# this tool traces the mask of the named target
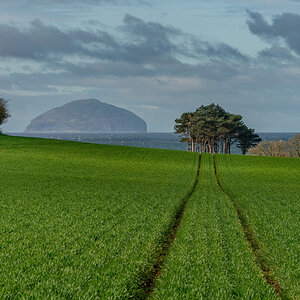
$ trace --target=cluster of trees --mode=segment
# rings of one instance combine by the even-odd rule
[[[265,141],[258,144],[257,147],[249,149],[249,154],[254,155],[266,156],[285,157],[296,157],[300,158],[300,133],[298,134],[297,134],[292,138],[287,141]]]
[[[241,115],[238,115],[227,112],[220,106],[213,103],[206,106],[201,106],[194,112],[187,112],[182,114],[181,117],[175,120],[175,133],[180,135],[181,139],[181,142],[186,142],[188,151],[204,153],[203,152],[213,153],[226,153],[230,154],[232,145],[237,142],[237,147],[241,149],[242,153],[246,154],[249,148],[254,147],[261,141],[258,135],[254,133],[254,129],[248,128],[244,123]]]
[[[0,125],[2,125],[10,116],[7,106],[7,101],[5,99],[1,98],[0,99]],[[0,129],[0,133],[1,135],[1,131]]]

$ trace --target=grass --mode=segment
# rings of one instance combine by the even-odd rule
[[[202,153],[199,182],[193,195],[187,204],[175,241],[166,260],[162,273],[158,280],[156,287],[152,295],[152,299],[274,299],[278,299],[274,289],[268,285],[255,261],[243,234],[241,226],[231,202],[227,196],[220,189],[215,178],[212,155]]]
[[[77,299],[250,299],[300,299],[300,217],[300,159],[234,156],[201,154],[201,167],[198,175],[199,154],[187,152],[101,145],[53,140],[0,136],[0,216],[0,299],[13,298],[36,299],[42,298]]]
[[[300,195],[300,160],[296,158],[248,157],[234,156],[220,156],[216,158],[219,177],[222,186],[234,200],[239,208],[243,213],[252,229],[259,243],[259,255],[262,262],[268,269],[271,278],[278,283],[283,294],[283,298],[300,299],[300,203],[299,199]]]
[[[172,224],[183,199],[192,187],[195,180],[198,161],[198,156],[183,152],[87,144],[71,142],[0,136],[1,191],[0,198],[0,298],[32,297],[37,298],[53,297],[62,298],[127,298],[137,295],[142,274],[147,273],[155,258],[166,231]]]

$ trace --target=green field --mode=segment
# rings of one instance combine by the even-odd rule
[[[265,263],[270,269],[271,277],[274,277],[283,291],[284,296],[294,299],[300,299],[300,159],[296,158],[249,157],[233,156],[217,156],[216,160],[219,178],[223,187],[234,200],[246,217],[249,224],[252,228],[260,244],[260,254],[265,261]]]
[[[199,183],[195,192],[188,203],[176,239],[167,259],[164,270],[158,281],[157,287],[153,295],[155,299],[173,299],[174,295],[181,299],[273,299],[277,298],[273,288],[270,287],[264,279],[259,268],[253,259],[252,254],[245,240],[241,226],[231,202],[218,186],[214,172],[212,155],[202,153]]]
[[[185,152],[89,144],[41,139],[0,136],[1,189],[0,201],[0,298],[18,298],[133,299],[274,299],[281,298],[300,299],[300,219],[300,159],[249,157],[229,155],[202,155],[199,170],[199,154]]]
[[[141,149],[45,140],[7,137],[1,136],[0,143],[1,178],[0,221],[0,295],[10,297],[20,296],[27,297],[34,296],[39,298],[48,296],[61,297],[127,297],[135,294],[140,284],[141,274],[149,268],[166,231],[171,225],[182,200],[192,187],[195,179],[198,162],[198,156],[183,152]]]

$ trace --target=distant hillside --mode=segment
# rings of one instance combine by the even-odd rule
[[[70,102],[60,107],[54,108],[40,115],[36,118],[32,120],[30,124],[26,127],[25,132],[100,132],[104,133],[119,132],[147,132],[147,126],[144,120],[129,111],[109,104],[103,103],[95,99],[88,99],[86,100],[78,100]]]

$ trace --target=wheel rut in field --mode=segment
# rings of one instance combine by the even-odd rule
[[[172,222],[169,227],[166,231],[160,243],[158,248],[155,252],[154,264],[150,267],[151,268],[141,273],[139,277],[142,281],[139,285],[138,290],[134,293],[133,297],[136,299],[147,299],[152,293],[155,287],[157,280],[161,273],[167,256],[176,238],[177,232],[181,222],[185,209],[187,203],[193,194],[198,184],[199,178],[200,169],[201,161],[201,155],[199,155],[197,170],[195,181],[193,187],[183,199],[181,204]]]
[[[278,296],[282,299],[291,299],[286,294],[281,288],[278,281],[272,274],[272,269],[267,260],[265,256],[263,255],[259,241],[257,238],[253,229],[249,223],[247,218],[245,214],[238,204],[236,200],[225,190],[220,181],[217,172],[215,156],[213,156],[214,171],[218,186],[223,193],[227,195],[231,202],[237,214],[239,220],[242,227],[244,236],[248,243],[255,258],[256,262],[260,268],[268,284],[274,288]]]

